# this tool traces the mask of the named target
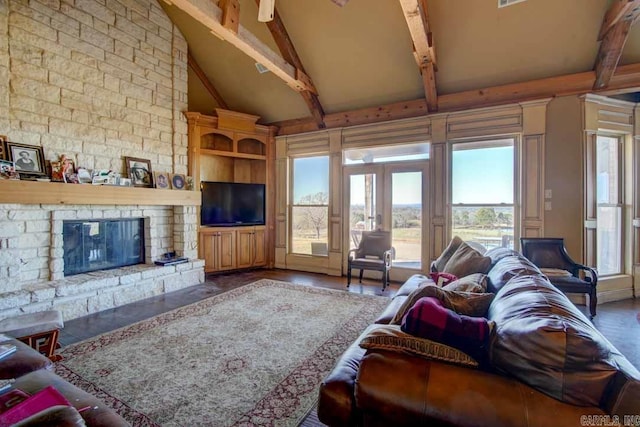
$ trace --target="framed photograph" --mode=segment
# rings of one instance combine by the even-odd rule
[[[20,180],[19,173],[15,169],[13,162],[6,160],[0,160],[0,179]]]
[[[170,189],[171,187],[169,174],[164,172],[156,172],[153,174],[154,178],[154,183],[156,188],[165,189]]]
[[[50,162],[51,172],[51,177],[52,181],[57,182],[64,182],[64,180],[62,168],[62,163],[59,161],[52,161]]]
[[[185,177],[186,181],[186,185],[185,186],[186,190],[194,190],[194,180],[192,176],[187,176]]]
[[[150,160],[131,157],[125,157],[125,163],[128,175],[131,180],[134,187],[153,187],[153,177]]]
[[[7,138],[5,135],[0,135],[0,160],[5,159],[6,159],[5,145]]]
[[[47,177],[43,149],[42,147],[15,143],[7,141],[6,143],[6,147],[8,154],[8,159],[14,163],[16,171],[22,175],[26,175],[34,177]]]
[[[171,184],[173,189],[180,190],[184,190],[186,186],[185,174],[171,174]]]

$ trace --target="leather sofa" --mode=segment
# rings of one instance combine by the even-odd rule
[[[11,386],[32,395],[48,386],[52,386],[67,399],[71,406],[54,406],[49,410],[31,417],[17,425],[24,427],[47,426],[51,427],[74,426],[109,427],[118,427],[130,425],[114,411],[97,398],[66,381],[53,372],[53,364],[49,359],[25,344],[14,339],[2,343],[14,344],[17,348],[16,352],[0,360],[0,379],[16,379]]]
[[[637,421],[640,410],[640,373],[595,328],[585,315],[572,304],[563,293],[554,288],[537,268],[516,252],[501,247],[486,253],[491,258],[488,291],[496,294],[485,317],[496,322],[488,350],[490,364],[481,368],[473,368],[394,351],[378,349],[366,351],[358,345],[362,338],[379,325],[372,325],[348,348],[322,383],[319,394],[318,418],[328,426],[485,426],[489,427],[609,425],[617,420],[623,425],[626,415]],[[389,322],[409,293],[429,278],[416,274],[402,286],[376,323],[384,324]]]

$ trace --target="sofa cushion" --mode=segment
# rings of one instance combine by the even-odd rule
[[[389,324],[400,324],[405,314],[420,298],[427,297],[434,297],[441,301],[445,307],[453,310],[458,313],[476,317],[485,315],[491,302],[495,294],[463,292],[446,290],[438,287],[433,284],[428,284],[414,290],[404,301]]]
[[[599,406],[608,387],[618,368],[617,360],[621,355],[568,299],[565,295],[547,281],[543,275],[518,275],[503,286],[498,293],[489,310],[489,318],[496,322],[496,330],[491,343],[490,356],[492,365],[550,396],[567,403],[584,406]]]
[[[491,259],[484,256],[470,246],[463,242],[449,259],[445,265],[443,271],[454,275],[458,277],[463,277],[475,273],[487,273],[491,265]]]
[[[510,280],[514,277],[524,275],[524,276],[533,275],[542,275],[539,269],[526,258],[519,254],[515,253],[516,254],[501,257],[491,269],[488,274],[489,283],[488,284],[488,290],[491,292],[496,292],[500,289]]]
[[[443,251],[439,257],[433,262],[431,266],[432,271],[439,272],[444,271],[444,267],[451,257],[456,251],[463,241],[460,237],[454,236],[447,246]]]
[[[378,327],[370,329],[360,340],[360,346],[365,349],[370,350],[382,350],[396,352],[423,357],[429,359],[442,361],[471,367],[475,367],[479,366],[478,362],[464,352],[453,347],[436,341],[415,336],[402,331],[400,325],[379,325]]]
[[[431,297],[425,297],[417,301],[408,311],[402,321],[401,330],[412,335],[445,344],[458,349],[473,357],[477,360],[486,361],[487,347],[492,327],[486,319],[481,317],[473,317],[462,315],[444,307],[438,299]]]
[[[487,275],[480,273],[475,273],[470,275],[457,279],[442,287],[446,290],[458,291],[467,292],[482,293],[486,291],[487,287]]]

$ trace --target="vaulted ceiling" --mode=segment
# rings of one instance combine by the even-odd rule
[[[264,45],[279,56],[283,55],[266,24],[258,21],[258,0],[176,0],[162,6],[187,39],[193,67],[189,67],[189,110],[212,114],[216,106],[261,116],[260,123],[288,122],[296,119],[322,126],[324,115],[335,123],[340,113],[392,104],[399,108],[412,108],[422,114],[434,109],[461,108],[459,92],[471,91],[470,96],[481,97],[491,93],[491,87],[575,74],[573,79],[511,87],[511,96],[533,97],[545,87],[557,94],[566,85],[566,93],[580,92],[594,84],[594,75],[614,84],[617,93],[640,91],[640,70],[628,64],[640,64],[640,25],[634,25],[640,14],[640,0],[529,0],[498,9],[498,0],[349,0],[343,8],[328,0],[275,0],[276,9],[299,59],[293,79],[304,83],[304,74],[308,75],[317,94],[294,88],[273,72],[259,74],[253,58],[232,44],[235,34],[220,31],[212,35],[211,23],[193,10],[205,10],[208,1],[224,12],[225,28],[234,31],[233,7],[239,10],[239,24],[256,38],[256,46]],[[609,80],[619,57],[618,69],[629,70],[626,80]],[[603,42],[599,41],[600,29],[610,21],[616,24],[603,31]],[[295,76],[297,67],[305,73]],[[434,66],[435,73],[429,74],[429,67]],[[285,54],[288,63],[296,62]]]

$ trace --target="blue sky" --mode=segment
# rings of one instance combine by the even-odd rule
[[[514,162],[513,155],[513,147],[495,147],[478,150],[461,150],[452,152],[452,203],[513,203]]]
[[[319,192],[324,192],[329,193],[329,156],[321,156],[317,157],[303,158],[294,160],[294,168],[293,172],[294,178],[294,203],[299,202],[300,198],[309,194],[315,194]]]
[[[452,152],[452,203],[513,203],[513,184],[514,174],[513,147],[494,147],[477,150],[461,150]],[[298,202],[301,197],[319,192],[329,192],[329,158],[324,156],[295,159],[294,166],[294,203]],[[421,190],[420,173],[395,173],[393,177],[393,204],[419,204],[421,200]],[[364,178],[360,177],[351,180],[352,204],[364,205]]]

